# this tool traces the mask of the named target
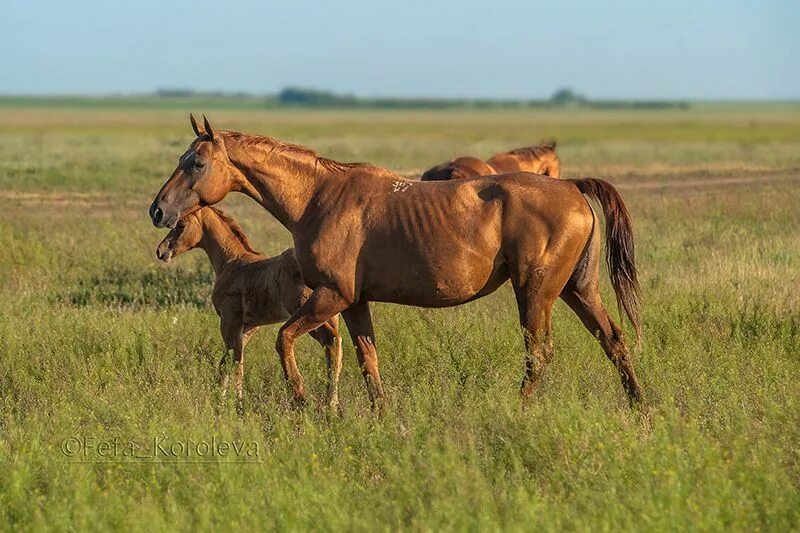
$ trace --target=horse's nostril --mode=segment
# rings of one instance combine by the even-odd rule
[[[155,224],[159,224],[162,220],[164,212],[159,208],[155,208],[152,213],[152,217],[153,221]]]

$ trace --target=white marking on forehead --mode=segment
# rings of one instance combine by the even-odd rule
[[[393,192],[404,192],[409,189],[412,185],[412,183],[410,182],[397,180],[393,182]]]

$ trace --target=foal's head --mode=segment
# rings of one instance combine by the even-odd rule
[[[238,257],[245,253],[260,254],[254,248],[251,242],[238,222],[218,208],[213,206],[207,206],[180,218],[168,234],[159,245],[156,252],[158,259],[168,263],[172,258],[198,247],[208,250],[212,248],[224,251],[221,257],[226,258]]]
[[[180,255],[199,246],[204,231],[201,216],[204,210],[200,210],[180,218],[168,234],[157,247],[156,254],[159,260],[168,263],[172,258]]]
[[[235,186],[237,171],[229,160],[222,135],[214,130],[204,115],[204,126],[200,128],[192,114],[190,120],[196,138],[180,158],[177,167],[156,196],[148,212],[155,227],[167,227],[174,228],[180,218],[197,210],[203,206],[217,204]]]

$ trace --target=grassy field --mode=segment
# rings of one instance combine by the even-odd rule
[[[337,530],[444,529],[581,530],[796,530],[800,525],[800,121],[800,106],[706,107],[684,111],[576,112],[565,111],[387,112],[215,110],[211,118],[218,127],[267,134],[307,145],[334,159],[370,161],[410,176],[455,154],[488,154],[549,138],[558,138],[565,176],[601,176],[618,185],[633,215],[644,296],[644,342],[634,359],[648,399],[642,411],[629,410],[615,371],[569,309],[559,302],[554,314],[556,356],[535,399],[523,410],[516,390],[522,375],[523,348],[510,288],[459,308],[438,311],[375,304],[374,313],[388,408],[383,418],[372,415],[352,348],[346,343],[340,415],[324,410],[325,360],[313,340],[300,340],[298,359],[314,401],[303,413],[292,410],[273,347],[277,326],[266,328],[253,339],[246,355],[245,414],[241,419],[213,385],[221,346],[216,317],[208,302],[212,276],[204,255],[198,251],[162,266],[153,253],[164,233],[152,227],[145,211],[192,136],[183,109],[91,109],[3,107],[0,111],[0,524],[1,530],[130,528],[134,530],[254,527]],[[232,196],[222,206],[237,217],[262,251],[274,255],[291,245],[290,235],[249,199]],[[245,447],[250,453],[220,454],[220,442]],[[609,284],[604,280],[605,301],[613,308]],[[154,458],[138,459],[125,454],[131,449]]]

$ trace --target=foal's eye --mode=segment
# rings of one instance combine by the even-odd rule
[[[203,169],[206,165],[207,164],[203,161],[199,160],[195,160],[194,165],[195,168],[198,169]]]

